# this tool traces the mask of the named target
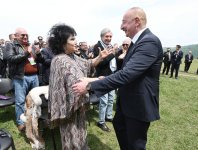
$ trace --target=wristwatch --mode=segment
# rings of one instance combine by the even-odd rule
[[[91,84],[89,82],[86,87],[86,89],[89,93],[91,89]]]

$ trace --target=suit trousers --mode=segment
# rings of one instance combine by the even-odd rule
[[[165,65],[164,66],[162,74],[164,74],[166,70],[166,76],[167,75],[168,75],[171,63],[172,62],[167,62],[163,64]]]
[[[150,122],[145,122],[141,121],[128,117],[124,115],[119,107],[118,108],[117,106],[116,111],[113,121],[113,124],[117,138],[119,145],[121,150],[146,150],[147,136],[147,132],[150,125]]]
[[[185,63],[184,71],[187,72],[188,72],[189,68],[190,68],[191,62],[190,63],[188,62]]]
[[[180,64],[172,63],[171,66],[172,64],[171,69],[171,78],[173,75],[174,69],[175,71],[175,78],[179,77],[178,76],[178,75]]]

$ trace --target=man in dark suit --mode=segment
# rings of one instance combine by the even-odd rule
[[[121,26],[121,28],[126,34],[126,36],[132,38],[133,46],[130,46],[124,60],[122,68],[117,72],[102,79],[91,82],[89,82],[90,79],[86,78],[77,84],[73,85],[73,90],[78,94],[84,94],[88,91],[93,92],[98,96],[102,95],[113,89],[119,88],[118,92],[117,101],[116,112],[113,120],[113,124],[119,144],[121,150],[140,150],[146,149],[147,136],[147,132],[150,126],[150,122],[160,119],[159,110],[159,80],[160,72],[163,56],[163,51],[162,46],[160,41],[146,26],[147,19],[145,13],[140,7],[135,7],[130,9],[124,14]]]
[[[188,71],[193,60],[193,56],[192,51],[189,51],[189,53],[185,55],[185,59],[184,63],[185,63],[184,71],[187,72],[188,72]]]
[[[181,60],[183,57],[183,52],[181,50],[181,46],[180,45],[176,45],[176,50],[172,53],[171,60],[171,73],[170,78],[174,77],[173,76],[173,73],[175,69],[175,79],[178,79],[178,73],[181,62]]]
[[[52,58],[53,60],[54,55],[52,51],[49,47],[45,47],[47,48],[43,48],[41,51],[43,61],[42,59],[41,64],[41,83],[39,84],[44,85],[49,85],[49,83],[50,69]]]
[[[171,56],[172,52],[170,51],[170,47],[169,49],[168,47],[166,52],[164,52],[163,56],[164,60],[163,58],[164,66],[162,73],[163,75],[166,71],[166,74],[167,76],[170,68],[171,62]]]

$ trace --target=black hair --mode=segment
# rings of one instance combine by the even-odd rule
[[[180,49],[181,47],[181,45],[175,45]]]
[[[73,27],[69,26],[65,24],[56,24],[50,29],[49,34],[48,41],[49,47],[55,55],[59,54],[64,53],[64,48],[63,48],[65,44],[66,44],[69,37],[72,36],[76,36],[77,34]]]

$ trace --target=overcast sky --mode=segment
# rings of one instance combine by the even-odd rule
[[[198,16],[197,18],[198,10],[197,8],[198,4],[198,0],[1,0],[0,15],[0,38],[8,39],[8,35],[14,32],[17,27],[24,27],[28,32],[30,36],[30,41],[33,42],[40,35],[46,38],[49,30],[55,23],[65,23],[74,27],[77,33],[77,42],[86,41],[90,44],[95,44],[100,38],[100,33],[103,28],[108,27],[112,30],[113,34],[112,43],[116,43],[120,44],[125,38],[124,32],[120,30],[120,27],[123,15],[129,8],[136,6],[143,8],[146,12],[148,21],[147,26],[150,30],[160,38],[163,46],[174,46],[177,44],[183,45],[198,44]]]

